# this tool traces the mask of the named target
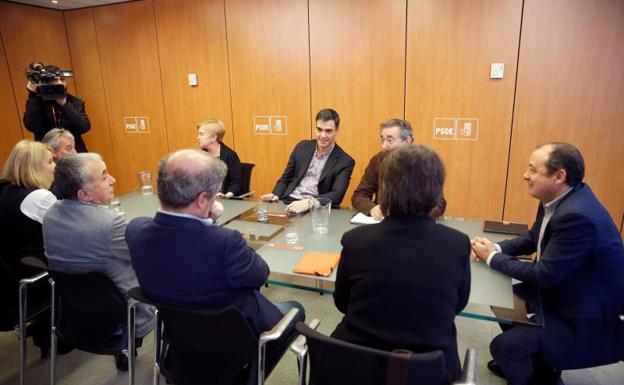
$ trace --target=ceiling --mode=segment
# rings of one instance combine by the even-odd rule
[[[69,10],[97,6],[112,4],[117,3],[126,2],[129,0],[55,0],[58,2],[53,4],[52,0],[9,0],[12,2],[25,4],[47,8],[51,9],[62,10]]]

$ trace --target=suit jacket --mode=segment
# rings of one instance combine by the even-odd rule
[[[123,214],[115,212],[104,206],[98,206],[87,204],[74,200],[65,199],[57,202],[50,208],[44,217],[43,224],[43,236],[45,252],[50,267],[61,271],[77,273],[98,271],[106,274],[127,298],[128,290],[139,285],[130,261],[130,257],[125,238],[125,231],[127,223]],[[146,306],[139,306],[136,317],[137,329],[138,336],[144,336],[154,328],[153,315]]]
[[[352,207],[356,210],[366,215],[370,215],[370,211],[378,204],[379,182],[379,175],[382,162],[387,152],[381,151],[372,157],[367,166],[360,182],[352,196]],[[442,192],[435,207],[429,213],[432,218],[438,218],[444,214],[446,207],[446,201]]]
[[[243,189],[241,175],[241,162],[236,152],[223,143],[220,142],[221,146],[219,159],[225,163],[227,167],[227,173],[225,177],[220,191],[224,194],[230,192],[234,193],[235,196],[240,195],[246,192],[241,190]]]
[[[318,185],[318,198],[327,198],[331,200],[333,208],[339,208],[342,200],[348,187],[350,179],[355,163],[353,159],[336,144],[329,156],[321,174]],[[298,143],[293,150],[290,156],[285,170],[273,189],[273,193],[283,200],[292,200],[289,196],[299,184],[305,175],[315,151],[316,147],[316,140],[305,140]]]
[[[216,310],[232,305],[236,306],[247,319],[257,333],[269,330],[281,319],[282,315],[278,308],[274,305],[259,292],[259,288],[264,284],[269,274],[269,268],[265,261],[247,245],[239,232],[224,228],[207,224],[196,218],[184,217],[158,212],[154,218],[137,218],[131,221],[127,229],[126,236],[132,258],[132,263],[143,291],[146,296],[159,302],[173,306],[200,309]]]
[[[414,352],[425,352],[439,349],[444,352],[448,370],[453,378],[458,379],[461,373],[456,341],[455,316],[467,305],[470,289],[470,242],[465,234],[436,223],[429,216],[391,215],[378,224],[362,226],[345,233],[342,239],[343,248],[337,272],[334,299],[337,309],[346,314],[331,336],[363,345],[385,350],[408,349]]]
[[[514,256],[531,254],[536,251],[544,210],[540,203],[535,222],[529,232],[523,236],[499,243],[503,252],[494,256],[490,264],[492,268],[523,282],[522,290],[527,296],[530,304],[536,300],[529,295],[538,292],[544,317],[544,327],[542,336],[545,359],[554,367],[560,368],[584,366],[596,360],[606,360],[609,355],[617,355],[619,332],[617,316],[624,310],[624,250],[621,238],[610,216],[587,185],[581,184],[572,189],[558,204],[546,228],[542,239],[540,259],[535,263],[528,263],[517,260]],[[580,340],[592,342],[583,347],[581,356],[569,353]],[[574,338],[564,338],[564,325],[574,325],[575,333]]]

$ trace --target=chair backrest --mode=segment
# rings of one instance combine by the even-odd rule
[[[310,385],[317,385],[346,385],[351,384],[364,385],[368,384],[405,385],[409,384],[430,385],[450,384],[450,379],[447,371],[443,352],[438,350],[426,353],[414,353],[407,351],[401,351],[389,352],[358,345],[332,338],[319,333],[300,322],[296,327],[297,331],[306,337],[310,367]]]
[[[18,298],[19,280],[4,259],[0,255],[0,330],[5,331],[12,330],[17,325],[18,317]]]
[[[48,270],[54,281],[58,300],[57,313],[57,334],[63,342],[78,349],[98,354],[111,354],[128,343],[124,336],[127,317],[127,301],[116,285],[104,274],[99,272],[79,273],[69,273],[52,270]]]
[[[157,302],[146,297],[138,287],[129,292],[130,297],[142,302],[155,306],[164,325],[164,339],[169,345],[169,351],[165,360],[161,365],[164,372],[169,372],[176,384],[197,384],[201,383],[220,384],[244,384],[253,383],[256,377],[256,370],[258,343],[258,337],[240,311],[232,306],[217,311],[179,308]]]
[[[252,171],[255,165],[256,164],[248,163],[241,163],[240,171],[241,169],[242,194],[246,194],[246,193],[250,192],[250,184]]]

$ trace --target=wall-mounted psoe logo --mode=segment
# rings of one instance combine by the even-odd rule
[[[287,116],[253,116],[253,127],[255,135],[287,135]]]
[[[433,139],[442,140],[469,140],[474,141],[478,140],[479,122],[479,118],[434,118],[433,123]]]
[[[124,117],[124,129],[126,133],[149,133],[149,121],[148,117]]]

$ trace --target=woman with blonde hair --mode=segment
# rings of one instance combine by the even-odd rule
[[[223,143],[222,140],[225,134],[225,128],[223,122],[219,120],[209,120],[199,123],[197,126],[198,131],[197,136],[198,143],[202,150],[219,159],[225,163],[227,167],[227,173],[218,196],[227,198],[245,193],[242,191],[241,168],[241,162],[236,152]]]
[[[0,175],[4,183],[0,195],[0,258],[11,276],[17,280],[33,276],[40,272],[35,269],[21,264],[20,259],[26,256],[33,256],[45,261],[42,230],[42,222],[44,214],[58,200],[49,190],[53,180],[54,165],[52,149],[46,144],[29,140],[22,140],[15,145],[8,158]],[[49,312],[43,312],[36,317],[29,326],[27,333],[33,337],[34,344],[40,348],[42,358],[47,356],[49,348]],[[3,320],[14,325],[17,321],[17,289],[6,282],[1,294],[1,302],[9,306],[4,309]],[[29,303],[35,304],[49,301],[49,288],[45,283],[29,288]]]
[[[46,211],[58,200],[49,190],[53,180],[54,165],[52,148],[42,143],[29,140],[22,140],[15,145],[8,158],[2,171],[2,177],[7,182],[0,195],[0,250],[2,257],[21,279],[25,276],[19,272],[24,272],[28,270],[19,263],[20,259],[25,256],[33,256],[45,260],[43,245],[41,222]]]

